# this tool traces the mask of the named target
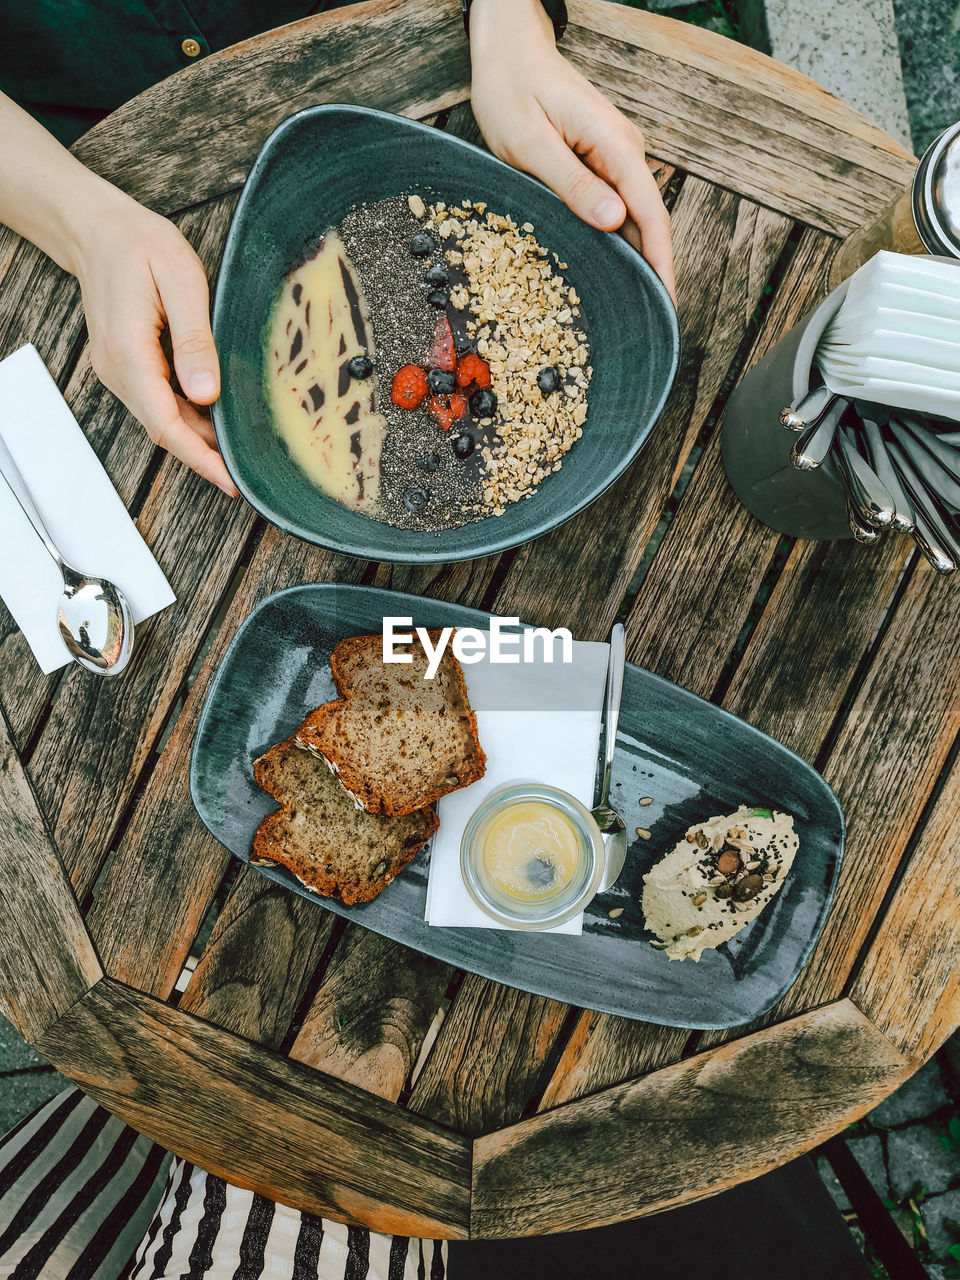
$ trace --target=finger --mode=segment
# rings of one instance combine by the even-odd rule
[[[231,479],[221,455],[200,435],[181,413],[181,406],[186,403],[176,397],[167,382],[153,380],[145,390],[138,406],[131,406],[155,443],[171,453],[202,477],[214,484],[231,497],[238,497],[238,492]]]
[[[544,182],[583,220],[603,230],[613,230],[620,226],[627,214],[625,202],[612,186],[579,159],[545,114],[541,114],[540,120],[532,127],[523,131],[523,146],[512,148],[511,161]]]
[[[211,331],[209,316],[209,293],[206,278],[198,259],[183,256],[173,263],[150,264],[169,328],[175,370],[181,387],[188,398],[198,404],[209,404],[217,398],[220,384],[218,359]]]
[[[647,164],[641,135],[624,121],[624,128],[605,137],[590,153],[588,158],[617,189],[627,208],[629,219],[638,229],[640,244],[636,245],[659,276],[676,304],[676,286],[669,218],[655,180]],[[628,240],[634,241],[625,231]]]
[[[199,412],[195,405],[178,394],[176,398],[181,416],[187,424],[193,430],[211,447],[218,450],[218,445],[215,430],[211,421],[207,414]]]

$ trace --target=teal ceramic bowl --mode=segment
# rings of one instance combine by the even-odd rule
[[[405,562],[445,562],[484,556],[517,546],[558,526],[595,500],[635,458],[657,421],[675,376],[680,348],[676,313],[664,287],[647,262],[618,236],[597,231],[581,221],[546,187],[472,145],[436,129],[392,115],[353,106],[329,105],[308,109],[289,118],[266,140],[243,189],[228,235],[215,294],[212,325],[222,365],[222,392],[212,411],[218,442],[235,484],[252,505],[280,528],[323,546],[369,559]],[[578,291],[594,369],[583,436],[567,454],[562,469],[544,480],[530,499],[510,505],[503,514],[439,533],[397,529],[348,509],[321,493],[295,464],[272,427],[264,387],[263,333],[284,275],[318,234],[340,221],[354,206],[412,192],[453,203],[468,197],[535,226],[538,240],[568,263],[567,276]]]

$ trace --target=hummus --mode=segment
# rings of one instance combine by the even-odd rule
[[[700,959],[704,950],[725,943],[756,918],[780,888],[794,860],[799,843],[790,815],[764,809],[742,806],[731,816],[712,818],[689,829],[678,845],[644,876],[642,903],[646,926],[660,940],[652,945],[665,951],[669,959]]]

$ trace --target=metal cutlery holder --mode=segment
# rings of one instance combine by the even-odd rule
[[[776,530],[795,537],[817,540],[849,539],[853,537],[847,517],[845,489],[832,457],[814,470],[800,471],[792,464],[790,455],[797,436],[782,425],[779,416],[783,407],[797,402],[821,381],[813,360],[820,338],[845,298],[849,282],[845,280],[811,313],[778,342],[743,379],[730,398],[724,418],[721,437],[723,463],[728,478],[739,499],[759,520]]]

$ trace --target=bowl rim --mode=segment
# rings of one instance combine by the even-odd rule
[[[255,492],[245,480],[231,443],[222,407],[222,390],[210,408],[217,444],[232,481],[249,504],[279,529],[320,547],[360,559],[403,564],[452,563],[482,558],[523,546],[567,523],[600,497],[632,464],[657,424],[675,382],[680,360],[680,339],[678,315],[668,291],[650,264],[622,237],[616,236],[614,251],[624,256],[644,279],[665,316],[667,330],[663,340],[670,345],[669,373],[649,412],[650,425],[644,436],[635,440],[599,483],[589,484],[565,513],[532,521],[521,537],[514,532],[488,537],[482,547],[392,548],[376,545],[376,536],[364,543],[352,537],[320,535],[315,529],[278,511]],[[346,103],[324,103],[296,111],[278,124],[263,142],[244,182],[226,236],[217,275],[212,308],[212,329],[216,341],[224,314],[228,281],[237,254],[241,227],[257,181],[283,137],[311,118],[339,115],[359,116],[429,135],[444,145],[482,156],[485,162],[506,168],[514,176],[537,187],[566,208],[563,201],[543,183],[470,142],[416,120],[373,108]],[[395,537],[408,532],[369,517],[371,525],[387,527]],[[484,525],[495,517],[489,516],[470,524]],[[436,535],[442,542],[444,530]]]

